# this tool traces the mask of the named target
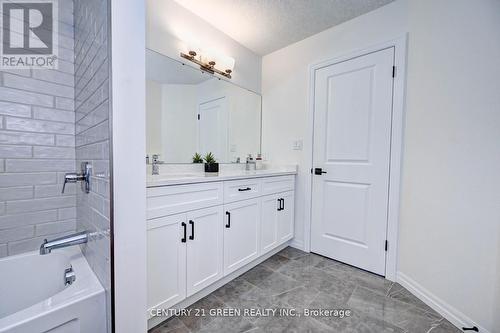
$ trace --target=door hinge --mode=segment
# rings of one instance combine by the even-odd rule
[[[200,114],[198,114],[197,117],[198,120],[200,120]]]
[[[392,73],[392,77],[395,78],[396,74],[396,66],[393,66]]]
[[[387,240],[385,242],[385,250],[387,253],[389,245],[389,244]]]

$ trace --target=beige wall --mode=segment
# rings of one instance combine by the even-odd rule
[[[306,138],[308,85],[309,65],[381,42],[409,31],[408,80],[400,233],[399,270],[448,306],[491,332],[495,332],[494,316],[497,256],[500,215],[500,41],[500,2],[492,0],[447,0],[435,1],[399,0],[388,5],[263,57],[263,151],[274,162],[299,164],[296,217],[296,245],[303,244],[305,188],[305,180],[310,177],[306,162],[309,157],[304,152],[291,150],[292,141]]]

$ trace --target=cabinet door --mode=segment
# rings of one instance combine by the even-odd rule
[[[222,206],[218,206],[186,213],[188,226],[187,231],[188,236],[187,243],[187,295],[189,296],[197,292],[221,278],[223,275],[223,210]]]
[[[271,195],[262,197],[261,202],[262,207],[261,212],[261,235],[260,244],[261,254],[265,253],[275,247],[278,243],[278,213],[280,213],[278,210],[280,206],[280,202],[277,195]]]
[[[183,300],[186,296],[186,244],[183,240],[184,234],[184,229],[183,227],[186,222],[186,218],[185,214],[180,214],[171,216],[154,219],[147,221],[148,228],[147,233],[147,271],[148,277],[147,282],[148,288],[147,293],[148,309],[155,308],[166,309]],[[150,317],[149,310],[148,317]]]
[[[293,238],[294,230],[294,191],[280,193],[278,197],[282,199],[281,209],[278,213],[278,243],[282,243]]]
[[[258,257],[259,253],[260,223],[260,199],[251,199],[229,204],[224,206],[225,215],[224,234],[224,274],[228,274],[243,266]]]

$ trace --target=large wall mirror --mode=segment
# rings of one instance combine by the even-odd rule
[[[160,160],[166,163],[192,163],[192,157],[196,152],[203,155],[211,151],[219,163],[233,163],[239,160],[243,162],[248,154],[255,155],[261,151],[261,95],[238,86],[151,50],[146,49],[146,99],[147,151],[148,155],[158,154]]]

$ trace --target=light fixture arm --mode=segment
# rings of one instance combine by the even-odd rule
[[[231,75],[232,71],[231,69],[227,69],[224,71],[218,70],[220,69],[215,68],[216,63],[214,61],[210,61],[208,64],[201,61],[195,58],[197,54],[196,53],[195,51],[189,51],[189,55],[182,52],[180,54],[181,57],[190,61],[200,66],[200,69],[211,74],[217,73],[218,74],[230,79],[232,78]]]

